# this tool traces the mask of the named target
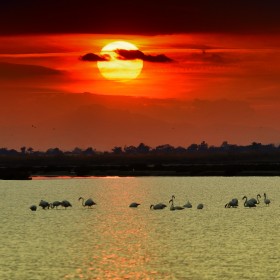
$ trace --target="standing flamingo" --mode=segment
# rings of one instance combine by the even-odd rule
[[[244,207],[250,207],[248,208],[256,207],[256,202],[255,204],[254,199],[252,199],[248,200],[247,197],[248,196],[245,196],[241,199],[244,200],[245,199],[244,203]]]
[[[50,206],[53,210],[54,206],[57,210],[57,207],[61,205],[61,202],[59,201],[55,201],[52,203],[50,203]]]
[[[264,202],[268,207],[270,203],[271,202],[270,199],[267,198],[266,193],[264,193]]]
[[[39,206],[43,208],[44,209],[48,208],[49,210],[50,205],[47,201],[41,200],[39,204]]]
[[[259,204],[260,203],[259,198],[261,198],[261,195],[259,194],[258,193],[257,198],[258,199],[252,198],[249,200],[247,201],[252,201],[252,203],[257,204]]]
[[[84,203],[84,199],[85,198],[81,197],[77,200],[82,200],[82,205],[85,206],[83,207],[88,206],[88,208],[89,208],[94,205],[96,205],[96,204],[91,198],[87,199]]]
[[[65,209],[69,207],[72,207],[71,203],[69,201],[65,200],[64,199],[61,203],[61,206],[65,207]]]
[[[178,206],[174,206],[174,201],[175,197],[173,194],[172,197],[170,201],[168,202],[171,203],[170,209],[171,211],[178,210],[183,210],[184,208],[185,207]]]

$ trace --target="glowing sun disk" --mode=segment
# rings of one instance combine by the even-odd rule
[[[143,61],[140,59],[128,60],[120,59],[118,54],[114,51],[118,49],[127,50],[139,50],[136,46],[130,43],[123,41],[116,41],[111,43],[110,43],[102,48],[100,55],[110,57],[110,60],[106,61],[98,61],[97,64],[99,70],[103,77],[109,80],[120,81],[122,82],[134,79],[140,74],[143,67]]]

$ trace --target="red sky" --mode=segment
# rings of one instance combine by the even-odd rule
[[[136,11],[135,22],[129,26],[135,29],[135,33],[122,27],[123,18],[117,27],[108,20],[113,25],[100,28],[103,33],[82,24],[69,28],[64,21],[55,29],[54,25],[45,23],[49,11],[36,28],[26,19],[16,33],[16,27],[21,25],[16,21],[8,25],[8,13],[1,18],[0,22],[7,25],[6,30],[0,27],[0,126],[1,132],[0,147],[15,148],[26,146],[41,150],[56,146],[64,150],[71,149],[77,146],[82,148],[93,147],[99,150],[109,150],[115,146],[136,145],[142,142],[153,147],[168,143],[175,146],[188,146],[193,143],[199,143],[204,140],[210,145],[220,145],[224,140],[236,144],[249,144],[255,142],[280,144],[280,127],[278,122],[280,115],[279,81],[280,65],[280,38],[276,31],[277,27],[275,14],[256,0],[249,17],[250,23],[245,25],[246,4],[236,23],[236,29],[233,28],[234,17],[226,21],[222,13],[227,7],[222,7],[216,12],[217,22],[213,22],[213,18],[207,17],[207,11],[196,12],[198,17],[203,15],[207,18],[192,28],[187,25],[198,21],[193,14],[192,19],[184,20],[183,15],[177,14],[181,22],[170,26],[171,33],[164,26],[160,29],[155,19],[163,20],[158,14],[153,18],[148,15],[147,19],[151,27],[149,31],[145,24],[142,29],[137,25],[140,18]],[[104,79],[93,61],[80,61],[80,57],[91,52],[98,55],[105,44],[122,39],[134,44],[146,55],[156,56],[163,53],[173,62],[158,63],[145,61],[141,74],[135,79],[128,82],[117,82]],[[21,2],[13,0],[6,7],[8,12],[11,4],[19,8]],[[185,5],[185,11],[198,11],[198,7]],[[161,6],[162,10],[165,14],[170,7]],[[257,11],[264,11],[259,16],[260,22],[255,15]],[[34,1],[28,1],[31,8],[36,6]],[[238,12],[238,6],[232,6],[233,11]],[[151,6],[150,13],[157,7]],[[18,11],[19,18],[24,16]],[[206,1],[197,1],[204,5]],[[207,19],[212,19],[207,26]],[[240,26],[243,21],[244,31]]]

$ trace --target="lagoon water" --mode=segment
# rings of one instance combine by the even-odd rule
[[[215,279],[280,279],[280,177],[155,177],[117,178],[59,179],[45,179],[26,181],[0,181],[0,215],[1,221],[0,236],[1,240],[0,255],[0,279],[6,280],[81,279],[190,279],[194,280]],[[38,204],[41,199],[51,201],[67,199],[72,203],[73,208],[44,210],[39,207],[35,213],[28,208],[33,204]],[[163,210],[150,210],[149,206],[160,202],[167,203],[174,193],[176,205],[184,205],[189,199],[194,208],[180,211],[170,211],[168,207]],[[243,208],[242,196],[255,197],[259,192],[262,196],[265,191],[271,200],[271,205],[266,207],[261,197],[261,203],[254,209]],[[91,197],[98,204],[90,209],[84,208],[78,200],[80,196],[87,198]],[[223,207],[232,197],[238,197],[240,206],[236,209]],[[127,207],[133,201],[141,203],[139,207],[134,209]],[[204,203],[205,207],[202,211],[195,208],[198,203]]]

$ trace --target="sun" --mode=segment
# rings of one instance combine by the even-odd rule
[[[120,82],[125,82],[137,78],[141,72],[143,65],[143,61],[140,59],[126,60],[120,59],[118,54],[114,51],[118,49],[129,50],[139,50],[136,46],[128,42],[124,41],[117,41],[110,43],[103,47],[100,54],[102,56],[109,57],[109,61],[98,61],[97,64],[99,70],[103,77],[109,80],[112,80]]]

